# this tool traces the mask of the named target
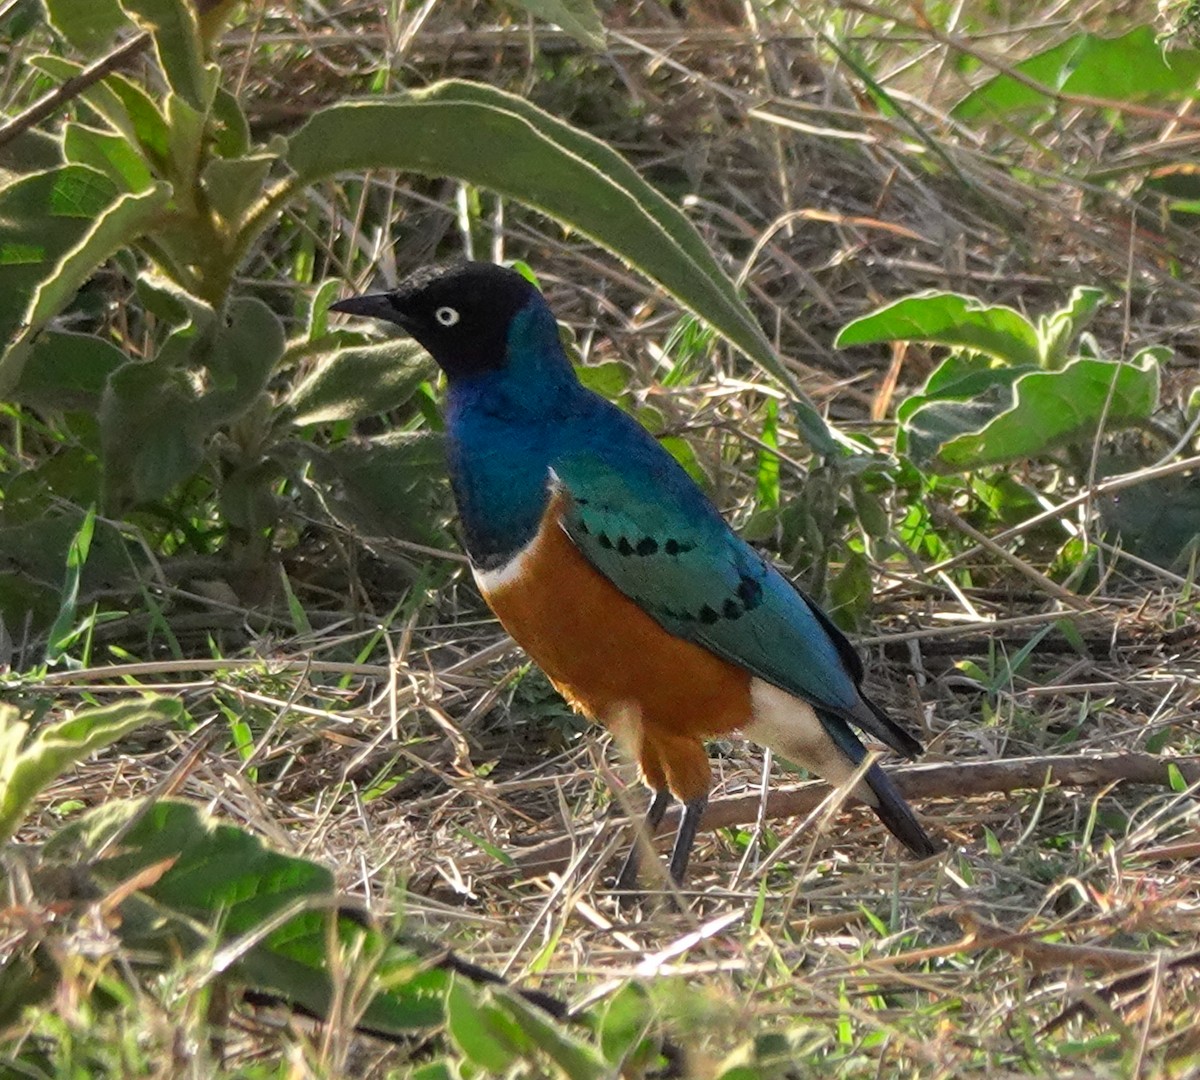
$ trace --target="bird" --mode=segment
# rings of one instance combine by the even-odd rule
[[[449,479],[474,579],[485,602],[573,708],[625,736],[651,795],[645,822],[652,836],[674,797],[684,806],[668,864],[671,879],[681,885],[709,795],[712,775],[704,741],[740,730],[744,737],[836,784],[850,780],[868,754],[854,727],[910,759],[922,753],[923,745],[869,698],[862,688],[864,668],[858,653],[821,608],[733,529],[688,472],[635,418],[582,384],[561,342],[557,320],[539,289],[517,271],[495,263],[460,261],[417,268],[390,290],[333,302],[329,310],[390,321],[421,344],[446,375],[444,414]],[[879,764],[872,761],[850,789],[917,858],[941,851]],[[616,890],[635,891],[640,870],[636,842],[616,878]]]

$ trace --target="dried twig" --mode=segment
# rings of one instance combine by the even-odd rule
[[[1081,788],[1099,787],[1122,781],[1165,786],[1170,782],[1169,766],[1175,765],[1189,785],[1200,783],[1200,755],[1172,758],[1133,752],[1105,754],[1015,758],[1007,760],[964,763],[944,763],[901,766],[888,771],[905,799],[964,798],[1051,785]],[[809,782],[774,790],[768,797],[766,815],[772,818],[808,815],[829,795],[830,787],[823,782]],[[756,793],[714,799],[709,805],[702,822],[705,829],[753,823],[760,809],[760,796]],[[542,874],[567,863],[574,842],[567,836],[541,842],[520,854],[515,861],[515,869],[522,874]],[[658,828],[657,835],[674,831],[678,825],[678,808],[672,808]],[[605,822],[605,829],[623,824],[626,819],[616,817]]]

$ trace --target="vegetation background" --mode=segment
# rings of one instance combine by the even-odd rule
[[[0,204],[0,804],[0,1075],[28,1077],[656,1076],[1187,1076],[1200,1070],[1200,639],[1195,583],[1200,544],[1198,25],[1196,4],[611,2],[186,3],[182,0],[4,0]],[[714,745],[715,801],[681,906],[619,907],[605,885],[624,832],[608,817],[642,801],[618,749],[582,725],[488,615],[463,570],[440,466],[437,378],[412,344],[329,322],[327,304],[436,258],[466,255],[527,263],[549,296],[588,381],[650,425],[740,527],[826,603],[868,654],[870,691],[925,738],[928,763],[895,772],[949,852],[918,865],[868,815],[776,763],[768,798],[759,753],[737,742]]]

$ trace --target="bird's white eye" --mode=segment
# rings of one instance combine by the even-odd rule
[[[448,306],[441,306],[435,312],[435,318],[439,324],[445,327],[450,327],[456,324],[460,318],[460,314],[455,308]]]

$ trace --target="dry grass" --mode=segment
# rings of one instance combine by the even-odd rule
[[[579,725],[489,617],[447,553],[436,592],[411,596],[394,560],[414,554],[344,536],[321,538],[318,556],[351,552],[324,575],[292,577],[315,630],[301,637],[264,606],[211,606],[195,595],[169,594],[171,625],[187,656],[201,656],[212,634],[233,659],[161,661],[161,640],[120,642],[149,663],[121,663],[24,687],[64,707],[141,686],[181,693],[198,728],[120,746],[50,789],[22,839],[35,842],[60,824],[59,807],[172,790],[334,869],[345,889],[521,984],[543,986],[584,1007],[632,977],[649,985],[671,1037],[687,1045],[689,1076],[717,1076],[717,1063],[767,1030],[787,1033],[788,1049],[754,1075],[1187,1075],[1200,1059],[1200,820],[1195,791],[1143,785],[1047,786],[1000,794],[948,790],[918,808],[949,853],[914,864],[864,810],[826,803],[808,820],[770,818],[702,833],[683,905],[620,909],[606,887],[623,834],[605,816],[643,798],[615,747]],[[380,70],[394,87],[454,74],[508,85],[612,142],[666,190],[687,188],[692,218],[745,281],[754,306],[810,394],[846,427],[867,429],[930,370],[925,353],[840,355],[828,346],[836,329],[874,304],[923,287],[955,288],[1038,313],[1081,282],[1105,284],[1119,297],[1093,328],[1114,353],[1165,342],[1178,350],[1168,400],[1196,383],[1197,250],[1193,233],[1140,210],[1133,189],[1100,183],[1107,170],[1188,160],[1199,132],[1194,114],[1113,117],[1079,106],[1050,131],[980,137],[944,120],[964,84],[956,59],[969,54],[994,67],[1087,28],[1111,32],[1140,17],[1135,5],[1049,4],[961,40],[855,1],[775,10],[756,28],[740,5],[698,4],[683,27],[657,3],[611,9],[612,52],[591,60],[561,36],[512,23],[495,30],[472,6],[447,0],[384,25],[374,5],[346,5],[326,19],[311,4],[261,6],[222,47],[260,131],[291,127],[317,105],[364,89]],[[1150,569],[1107,547],[1095,583],[1068,606],[1045,578],[1054,545],[1096,527],[1087,507],[1062,511],[1053,544],[1001,533],[998,552],[969,545],[953,566],[880,564],[868,651],[870,692],[923,735],[934,763],[1099,752],[1200,753],[1200,660],[1191,569]],[[506,255],[530,259],[590,361],[619,356],[634,368],[636,385],[694,444],[734,520],[747,520],[762,402],[774,391],[741,361],[718,351],[700,379],[663,392],[656,357],[679,313],[612,258],[511,207],[491,225]],[[393,208],[398,246],[375,251],[384,275],[423,259],[454,226],[446,186],[376,175],[363,195]],[[294,211],[293,228],[314,237],[332,276],[351,263],[360,208],[333,186]],[[264,1054],[290,1054],[296,1076],[335,1075],[318,1039],[301,1054],[267,1018],[246,1016],[224,1049],[230,1071]],[[886,118],[816,36],[833,19],[904,115]],[[757,791],[763,771],[757,749],[725,742],[712,751],[717,797]],[[502,858],[556,837],[570,840],[568,866],[528,877]],[[362,1043],[351,1056],[353,1075],[384,1076],[408,1051]],[[287,282],[288,247],[266,246],[248,274]],[[256,741],[239,755],[224,736],[225,709],[250,721]],[[398,602],[404,607],[366,663],[351,660]],[[1079,637],[1049,631],[1015,671],[1007,665],[1045,626],[1063,618]],[[785,471],[785,493],[802,498],[807,470]],[[1060,508],[1084,488],[1071,481],[1046,496]],[[783,452],[803,457],[796,432],[784,428]]]

